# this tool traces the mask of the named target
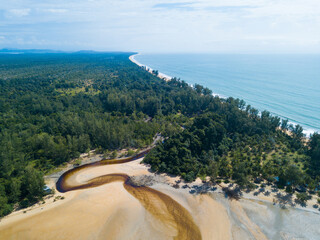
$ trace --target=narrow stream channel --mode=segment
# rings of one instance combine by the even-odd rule
[[[114,159],[110,160],[103,160],[78,167],[67,171],[59,178],[56,184],[56,187],[59,192],[66,192],[81,189],[94,188],[109,183],[122,181],[125,189],[141,203],[144,208],[156,218],[158,219],[168,226],[173,227],[178,231],[174,239],[185,239],[200,240],[202,239],[200,231],[198,227],[195,223],[190,213],[176,201],[169,196],[152,188],[145,186],[135,186],[129,182],[130,178],[128,175],[121,173],[113,173],[93,178],[83,183],[68,183],[68,178],[86,169],[113,164],[123,164],[140,158],[147,154],[150,150],[150,148],[133,157],[117,160]]]

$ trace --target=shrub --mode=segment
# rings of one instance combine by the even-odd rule
[[[131,149],[129,149],[127,153],[127,156],[133,156],[135,153],[136,152]]]
[[[303,204],[304,204],[311,198],[305,193],[298,193],[296,196],[298,201]]]
[[[285,191],[288,193],[293,193],[293,190],[291,186],[289,185],[290,186],[286,186]]]

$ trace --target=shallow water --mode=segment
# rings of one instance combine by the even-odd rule
[[[75,174],[76,174],[83,170],[95,167],[103,166],[106,165],[121,164],[133,161],[146,155],[151,149],[148,149],[134,156],[126,158],[120,159],[103,159],[103,160],[83,165],[69,170],[62,174],[59,178],[56,184],[56,188],[58,191],[63,193],[66,192],[79,189],[83,189],[102,185],[104,183],[100,181],[101,184],[99,184],[99,180],[97,178],[96,181],[90,182],[90,181],[84,184],[74,185],[68,185],[67,182],[69,178]],[[122,177],[121,180],[123,180]]]

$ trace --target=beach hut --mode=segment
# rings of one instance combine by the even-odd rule
[[[45,185],[43,189],[46,195],[47,194],[51,194],[52,193],[52,189],[50,188],[46,185]]]

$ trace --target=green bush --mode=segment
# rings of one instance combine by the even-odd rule
[[[306,193],[298,193],[296,196],[298,201],[300,201],[300,202],[305,204],[310,198]]]

